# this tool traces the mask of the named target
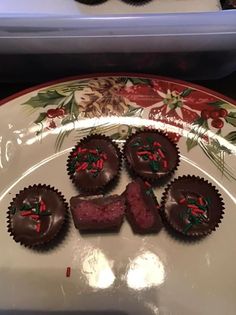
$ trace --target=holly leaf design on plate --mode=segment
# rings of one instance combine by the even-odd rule
[[[130,80],[134,85],[141,84],[151,85],[151,81],[149,79],[139,78],[129,78],[129,82]]]
[[[229,141],[230,143],[235,144],[236,144],[236,131],[233,131],[231,132],[225,136],[225,139]]]
[[[204,124],[206,128],[207,127],[208,129],[207,123],[208,122],[201,117],[200,117],[194,121],[193,124],[194,125],[204,126]]]
[[[235,127],[236,127],[236,112],[230,112],[225,118],[225,119],[227,122],[228,123]]]
[[[129,106],[128,112],[124,114],[126,115],[123,116],[126,116],[130,117],[128,116],[142,117],[143,112],[143,108],[139,107],[137,107]]]
[[[36,124],[38,124],[42,122],[47,116],[47,114],[43,112],[41,113],[40,113],[38,117],[34,122]]]
[[[75,117],[68,115],[70,116],[66,116],[61,122],[61,125],[65,125],[75,121],[77,119]]]
[[[221,100],[217,100],[219,101],[216,101],[208,103],[208,105],[209,105],[216,108],[232,109],[235,108],[232,104],[226,102]]]
[[[43,108],[49,105],[60,105],[60,104],[65,98],[65,96],[60,94],[55,90],[46,90],[48,91],[43,91],[39,92],[36,96],[31,97],[29,100],[22,104],[23,105],[29,105],[34,108],[43,107]]]
[[[196,146],[198,145],[198,139],[195,137],[191,138],[188,138],[186,142],[187,148],[187,150],[188,152]]]
[[[219,152],[224,152],[228,154],[231,154],[232,153],[230,149],[229,149],[225,146],[221,144],[220,143],[217,139],[212,139],[211,144],[211,148],[212,152],[216,153],[217,154],[221,153]]]
[[[227,147],[221,145],[217,139],[213,139],[213,140],[209,146],[205,143],[199,140],[199,144],[201,148],[205,154],[225,177],[229,180],[234,179],[232,180],[236,180],[235,170],[229,165],[225,162],[225,154],[231,154],[231,151],[226,148]]]
[[[190,130],[189,134],[192,137],[188,136],[186,143],[188,152],[196,146],[198,145],[199,141],[205,138],[205,141],[207,136],[206,134],[209,129],[209,127],[207,121],[200,117],[194,121],[193,124],[194,128],[191,130]]]
[[[182,97],[186,97],[190,95],[193,90],[191,88],[187,88],[183,90],[181,94]]]

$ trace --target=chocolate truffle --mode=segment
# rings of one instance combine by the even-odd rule
[[[177,168],[179,164],[179,153],[176,144],[174,143],[164,134],[155,130],[143,130],[145,131],[140,131],[130,136],[126,142],[124,149],[124,155],[129,173],[135,177],[140,177],[144,180],[152,183],[153,184],[163,184],[163,181],[168,179],[173,173]]]
[[[206,235],[210,233],[217,228],[223,216],[224,205],[221,196],[215,187],[207,181],[202,178],[194,176],[182,176],[174,180],[165,190],[162,201],[162,208],[164,219],[169,226],[175,231],[189,237],[198,237]]]
[[[82,231],[110,231],[119,230],[123,221],[125,210],[125,201],[124,197],[116,195],[105,197],[99,197],[95,196],[91,197],[84,197],[80,196],[72,197],[70,201],[70,206],[75,227]]]
[[[81,140],[75,147],[69,155],[67,166],[68,173],[73,182],[80,191],[87,192],[91,194],[102,193],[108,191],[112,187],[113,187],[117,180],[120,172],[121,164],[121,154],[117,145],[108,137],[101,135],[92,135]]]
[[[8,231],[15,241],[27,246],[32,247],[46,244],[55,239],[56,236],[61,229],[65,221],[68,207],[62,194],[50,186],[42,185],[32,185],[20,191],[11,202],[8,213]]]
[[[141,179],[137,179],[127,185],[125,192],[126,203],[127,205],[126,215],[134,233],[144,234],[149,233],[154,233],[159,232],[162,226],[161,218],[159,212],[159,206],[155,196],[152,189],[148,183],[144,183]]]

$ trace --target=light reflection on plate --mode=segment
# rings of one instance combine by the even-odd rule
[[[127,273],[127,285],[131,288],[137,290],[141,290],[153,287],[159,286],[164,282],[165,278],[165,270],[164,265],[158,256],[152,252],[146,251],[138,256],[130,262]]]
[[[82,265],[82,272],[86,279],[90,287],[97,289],[104,289],[108,288],[113,284],[115,280],[115,276],[112,270],[112,262],[107,259],[107,258],[101,250],[97,248],[93,249],[90,249],[87,253],[83,258]]]

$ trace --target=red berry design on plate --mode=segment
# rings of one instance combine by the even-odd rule
[[[55,129],[56,127],[56,125],[54,121],[52,121],[54,120],[50,121],[49,126],[50,129]]]
[[[219,129],[221,129],[224,125],[224,123],[222,119],[218,118],[214,119],[213,119],[211,123],[212,127]]]
[[[224,118],[228,115],[228,111],[226,109],[222,108],[219,110],[219,113],[220,117]]]
[[[58,109],[49,109],[47,112],[47,117],[50,118],[56,118],[58,115]]]
[[[210,114],[210,116],[213,120],[219,118],[220,115],[219,110],[213,110]]]
[[[63,108],[58,108],[57,111],[57,117],[61,117],[64,116],[65,112]]]
[[[206,120],[210,118],[210,112],[207,110],[205,109],[201,111],[201,119],[202,117],[205,121]]]

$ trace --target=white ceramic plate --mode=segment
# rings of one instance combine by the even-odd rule
[[[0,128],[0,192],[1,218],[0,241],[1,248],[0,263],[0,309],[3,314],[7,310],[13,314],[16,310],[31,314],[38,311],[59,311],[64,312],[81,311],[75,314],[113,314],[117,315],[138,314],[185,315],[194,314],[236,314],[236,273],[235,269],[236,253],[235,237],[236,217],[235,205],[236,151],[236,103],[216,93],[194,85],[170,79],[147,76],[122,74],[118,75],[73,78],[50,83],[23,92],[3,101],[0,110],[1,123]],[[34,252],[14,242],[7,232],[6,221],[6,212],[11,200],[17,192],[26,186],[37,183],[47,183],[61,190],[68,200],[77,193],[66,173],[66,163],[68,152],[79,138],[91,132],[107,133],[122,144],[127,135],[142,125],[163,129],[178,143],[181,153],[181,164],[174,177],[185,174],[193,174],[201,176],[209,180],[220,190],[225,202],[225,214],[222,222],[217,230],[200,242],[188,244],[173,238],[163,229],[159,234],[150,236],[136,236],[125,221],[119,234],[80,235],[71,223],[69,233],[62,243],[52,251],[47,253]],[[114,191],[121,194],[130,178],[124,170],[120,181]],[[71,267],[71,276],[66,278],[66,267]],[[163,189],[156,189],[155,192],[159,200]],[[205,119],[209,115],[215,118]]]

